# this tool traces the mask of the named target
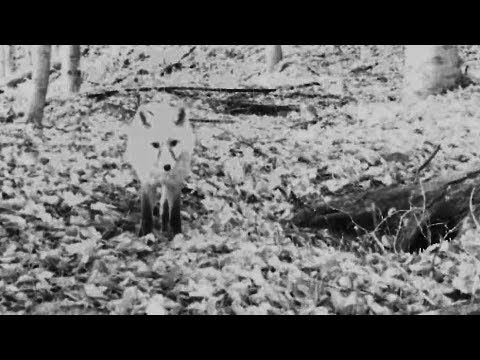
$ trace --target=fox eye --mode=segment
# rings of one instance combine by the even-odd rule
[[[158,149],[160,146],[159,142],[153,142],[150,144],[154,147],[152,148]]]
[[[170,143],[170,147],[174,147],[178,144],[178,140],[171,140]]]

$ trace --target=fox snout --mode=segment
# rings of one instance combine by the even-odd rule
[[[159,154],[158,154],[156,167],[165,175],[168,175],[175,170],[176,166],[177,160],[173,153],[171,149],[164,147]]]

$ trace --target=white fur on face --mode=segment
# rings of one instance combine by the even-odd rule
[[[190,171],[190,165],[195,139],[190,123],[187,118],[182,124],[176,124],[179,114],[179,109],[171,105],[160,103],[150,103],[139,108],[128,130],[127,150],[125,154],[126,160],[130,162],[141,182],[147,184],[162,184],[174,186],[181,186]],[[171,165],[171,171],[165,171],[164,165]],[[171,146],[172,139],[178,142],[175,146]],[[159,148],[153,147],[154,142]]]

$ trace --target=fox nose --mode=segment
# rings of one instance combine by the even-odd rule
[[[164,164],[164,170],[166,171],[170,171],[171,169],[171,165],[170,164],[166,164],[165,166]]]

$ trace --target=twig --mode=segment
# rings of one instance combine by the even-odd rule
[[[206,179],[205,182],[218,190],[220,190],[220,187],[212,181],[208,179]]]
[[[430,163],[439,151],[441,149],[441,145],[437,145],[435,149],[428,159],[419,167],[416,173],[417,173],[417,175],[430,164]]]
[[[242,138],[240,138],[236,141],[240,144],[241,144],[245,145],[249,147],[260,156],[268,158],[268,155],[267,155],[257,147],[252,144],[251,142],[246,139]],[[256,141],[255,139],[254,141]]]
[[[322,118],[317,118],[317,119],[306,121],[295,124],[289,127],[292,129],[299,127],[302,127],[304,125],[314,125],[318,123],[321,119]]]
[[[469,204],[469,206],[473,220],[476,226],[477,230],[480,230],[480,225],[478,221],[475,216],[474,212],[473,203],[473,197],[475,190],[475,186],[472,190],[470,197]]]
[[[466,180],[466,179],[473,178],[477,177],[480,173],[480,169],[472,171],[462,174],[462,176],[455,178],[449,181],[448,182],[446,185],[454,185],[462,182]]]
[[[186,58],[187,57],[195,50],[197,46],[194,46],[190,48],[189,51],[188,51],[180,58],[179,62]]]
[[[160,74],[162,76],[166,74],[170,74],[172,71],[176,70],[180,70],[182,66],[181,61],[182,63],[182,60],[189,56],[196,48],[198,46],[193,46],[183,55],[181,56],[179,60],[169,64],[164,67]]]
[[[321,75],[316,71],[309,66],[307,66],[307,69],[316,76],[320,77]],[[307,86],[312,84],[319,85],[321,85],[317,82],[312,82],[314,83],[308,83]]]
[[[235,121],[233,120],[229,120],[211,119],[200,119],[194,118],[189,120],[191,121],[189,122],[196,123],[235,123]]]
[[[95,82],[85,79],[81,80],[86,83],[92,84],[95,85],[100,86],[103,84],[96,82]]]

